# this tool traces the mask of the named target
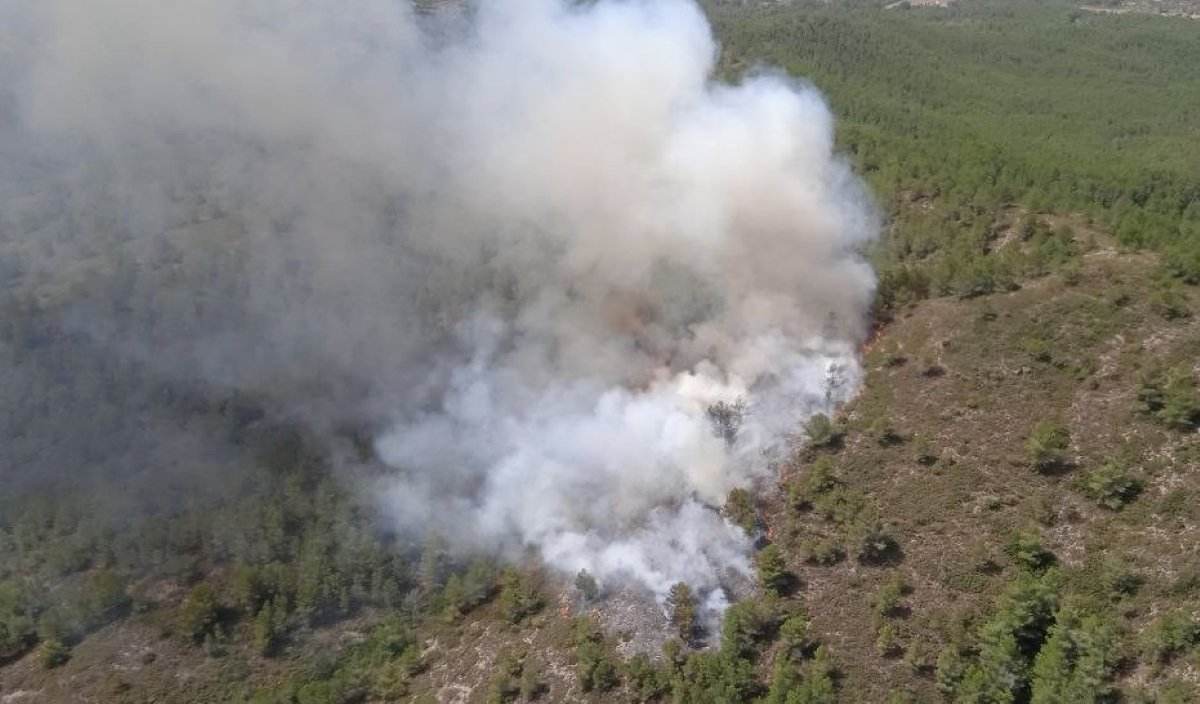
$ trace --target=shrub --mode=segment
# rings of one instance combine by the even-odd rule
[[[904,437],[895,427],[890,421],[884,418],[879,418],[872,423],[868,432],[875,440],[878,445],[882,447],[889,447],[904,443]]]
[[[856,559],[862,564],[869,565],[880,565],[893,563],[899,560],[901,556],[901,551],[898,542],[879,524],[870,524],[859,530],[859,537],[857,543]]]
[[[1179,286],[1173,282],[1167,281],[1161,283],[1153,289],[1149,297],[1149,303],[1152,310],[1166,320],[1177,320],[1190,317],[1191,313],[1188,301],[1181,291]]]
[[[1125,466],[1118,461],[1110,460],[1099,468],[1090,472],[1083,481],[1083,487],[1086,494],[1102,506],[1112,510],[1119,510],[1138,496],[1143,488],[1143,483],[1130,475]]]
[[[875,645],[876,651],[881,657],[890,658],[894,658],[903,653],[903,647],[893,623],[888,622],[881,624],[878,630]]]
[[[902,577],[897,574],[886,581],[881,587],[873,600],[873,604],[876,614],[882,617],[889,617],[894,616],[901,612],[903,597],[909,593],[909,587]]]
[[[913,444],[914,459],[920,465],[928,467],[936,464],[939,458],[938,452],[929,438],[922,435],[917,435]]]
[[[1190,371],[1183,367],[1177,367],[1168,372],[1163,383],[1163,405],[1157,414],[1158,419],[1169,427],[1178,430],[1190,430],[1200,423],[1200,395],[1197,391],[1196,382]]]
[[[814,499],[814,508],[827,520],[842,525],[850,524],[857,520],[867,506],[867,499],[864,493],[857,489],[839,486],[838,488],[818,496]]]
[[[1185,365],[1164,371],[1158,370],[1152,371],[1143,376],[1137,395],[1138,410],[1171,428],[1179,430],[1188,430],[1194,428],[1200,421],[1200,396],[1191,372]]]
[[[804,493],[812,500],[822,495],[830,492],[841,486],[841,482],[837,475],[833,460],[824,455],[813,462],[804,481]]]
[[[1070,442],[1069,431],[1060,424],[1048,421],[1042,421],[1036,425],[1027,442],[1026,446],[1030,461],[1034,469],[1040,472],[1047,472],[1064,467],[1067,463],[1067,452]]]
[[[1165,249],[1162,254],[1163,268],[1167,274],[1191,285],[1200,284],[1200,246],[1193,237],[1181,241]]]
[[[1189,616],[1179,612],[1163,615],[1147,629],[1141,637],[1142,651],[1152,662],[1162,664],[1170,662],[1175,656],[1188,650],[1200,643],[1200,623]]]
[[[47,669],[52,669],[66,663],[70,657],[70,650],[61,640],[51,638],[42,643],[39,653],[39,660],[43,667]]]
[[[1015,564],[1027,571],[1036,572],[1043,570],[1053,565],[1056,561],[1055,555],[1043,547],[1040,538],[1036,532],[1018,532],[1005,547],[1005,552]]]
[[[822,566],[832,566],[844,560],[846,556],[845,551],[839,542],[833,538],[807,540],[801,549],[807,563]]]

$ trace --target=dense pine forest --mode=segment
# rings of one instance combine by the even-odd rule
[[[283,410],[291,389],[189,386],[159,373],[155,361],[110,355],[79,329],[77,300],[144,322],[159,313],[144,301],[208,281],[214,307],[241,294],[224,288],[218,266],[169,249],[124,242],[138,264],[109,264],[93,251],[74,279],[46,275],[47,247],[76,253],[70,238],[35,249],[14,234],[34,224],[1,220],[0,279],[0,702],[244,702],[267,703],[609,701],[731,704],[1189,702],[1200,699],[1200,368],[1200,20],[1100,12],[1055,0],[961,0],[939,8],[863,1],[770,3],[703,1],[721,46],[716,70],[726,79],[779,70],[822,91],[837,119],[837,150],[869,184],[886,233],[869,253],[879,279],[863,389],[836,417],[815,416],[771,484],[731,493],[722,512],[756,538],[755,583],[716,626],[699,622],[695,595],[681,582],[640,627],[668,634],[662,651],[636,652],[636,634],[607,626],[606,615],[626,605],[588,576],[547,571],[532,554],[516,560],[451,551],[438,535],[411,535],[378,514],[373,483],[381,471],[367,424]]]
[[[993,289],[1021,273],[1020,264],[986,259],[989,215],[1001,205],[1014,204],[1036,211],[1077,212],[1105,225],[1122,246],[1159,250],[1172,276],[1187,283],[1197,282],[1200,175],[1200,121],[1193,106],[1200,103],[1200,64],[1194,23],[1153,16],[1096,14],[1067,3],[1015,2],[963,2],[943,8],[885,10],[873,3],[750,8],[736,3],[712,3],[711,12],[723,42],[722,65],[731,75],[775,65],[817,85],[833,103],[843,148],[870,182],[884,207],[893,209],[893,231],[880,265],[885,300]],[[936,249],[952,254],[943,262],[912,265]],[[900,206],[920,200],[934,202],[937,212]]]

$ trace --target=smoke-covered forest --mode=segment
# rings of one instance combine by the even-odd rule
[[[369,2],[350,12],[322,3],[228,0],[172,9],[152,2],[17,2],[0,14],[0,702],[635,702],[807,704],[842,702],[1190,702],[1200,697],[1200,326],[1200,21],[1056,1],[962,0],[946,3],[689,1]]]

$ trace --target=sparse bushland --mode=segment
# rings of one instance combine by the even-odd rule
[[[262,455],[271,467],[253,499],[216,509],[211,519],[182,513],[171,529],[185,563],[153,565],[152,584],[179,584],[177,596],[163,600],[145,593],[143,573],[122,548],[98,551],[82,525],[55,516],[51,525],[17,516],[26,545],[56,547],[19,553],[37,576],[83,586],[96,574],[97,595],[129,594],[132,604],[99,596],[86,611],[100,615],[90,623],[143,621],[172,632],[182,651],[217,668],[248,662],[252,675],[227,686],[261,702],[335,701],[344,695],[418,699],[436,690],[434,665],[456,663],[484,632],[503,644],[533,638],[525,663],[564,654],[552,665],[515,669],[497,661],[479,683],[480,697],[495,683],[502,695],[520,701],[527,676],[546,686],[540,700],[559,701],[565,672],[576,685],[588,679],[597,697],[722,702],[733,695],[774,701],[886,700],[890,690],[911,689],[916,701],[933,701],[937,655],[947,644],[942,681],[950,686],[955,666],[963,671],[953,694],[987,690],[986,663],[1021,677],[1029,697],[1054,702],[1103,673],[1097,693],[1119,688],[1128,697],[1169,692],[1192,647],[1177,627],[1163,628],[1162,649],[1141,645],[1158,617],[1196,594],[1179,556],[1166,555],[1169,577],[1140,562],[1131,530],[1163,521],[1192,521],[1195,488],[1178,463],[1192,461],[1191,436],[1136,408],[1141,368],[1167,370],[1186,365],[1190,323],[1146,316],[1151,301],[1134,285],[1119,306],[1099,282],[1097,266],[1109,266],[1105,275],[1136,285],[1142,268],[1118,258],[1109,263],[1085,262],[1081,284],[959,301],[931,301],[885,330],[866,360],[868,378],[861,397],[833,422],[843,429],[842,446],[799,452],[785,468],[783,491],[752,496],[757,528],[770,543],[757,554],[764,593],[781,571],[795,575],[796,592],[735,606],[725,630],[692,634],[666,661],[625,659],[614,652],[620,634],[576,642],[571,634],[551,635],[559,618],[545,606],[560,589],[569,589],[571,608],[581,608],[570,577],[540,582],[536,571],[520,567],[511,575],[488,561],[454,555],[436,538],[414,546],[375,534],[351,498],[338,492],[308,460],[296,471],[283,449]],[[1036,652],[1003,660],[980,632],[1000,605],[1005,583],[1055,579],[1055,611]],[[1078,470],[1066,477],[1028,471],[1027,436],[1038,418],[1055,418],[1069,430]],[[39,621],[50,604],[84,589],[47,594],[18,587],[25,577],[8,572],[0,596],[14,605],[11,630],[37,663]],[[386,613],[404,618],[397,648],[346,646],[318,669],[292,669],[313,660],[312,639],[351,629],[377,644],[375,620]],[[1144,685],[1131,685],[1110,662],[1077,657],[1083,643],[1102,636],[1116,643],[1112,650],[1160,672]],[[1064,525],[1088,541],[1092,525],[1101,526],[1118,563],[1079,564],[1080,546],[1062,542]],[[1138,341],[1139,324],[1167,331],[1152,364],[1132,344],[1104,347],[1118,335]],[[879,417],[904,428],[904,442],[880,442]],[[259,679],[268,667],[288,671],[276,693]],[[1052,361],[1037,362],[1024,341],[1042,339]],[[195,609],[196,646],[181,615]],[[88,650],[103,634],[85,636],[70,648]],[[922,364],[891,364],[898,349]],[[53,672],[73,673],[82,657],[73,657]],[[585,609],[606,609],[606,594],[598,594]],[[897,598],[899,573],[914,590]],[[933,362],[948,371],[937,377],[922,373]],[[1131,502],[1128,478],[1145,483]],[[1125,501],[1119,513],[1103,503],[1115,496]],[[204,586],[212,597],[188,599],[189,592]],[[1151,373],[1155,388],[1165,387],[1166,373]],[[1126,475],[1106,468],[1111,459]]]

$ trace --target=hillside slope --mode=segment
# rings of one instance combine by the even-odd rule
[[[1154,289],[1154,257],[1117,252],[1101,244],[1081,255],[1078,269],[1025,281],[1017,290],[992,296],[932,299],[900,310],[869,345],[866,384],[822,447],[799,449],[759,507],[767,536],[780,548],[797,582],[782,598],[746,602],[773,613],[749,640],[749,660],[765,694],[779,662],[808,674],[817,643],[829,654],[843,701],[935,701],[951,682],[947,652],[969,661],[988,651],[980,635],[1002,613],[1015,585],[1032,578],[1047,586],[1053,605],[1038,628],[1031,660],[1070,608],[1101,618],[1111,638],[1101,678],[1132,697],[1158,692],[1156,701],[1187,701],[1197,681],[1195,641],[1162,642],[1164,618],[1197,619],[1200,577],[1200,437],[1140,411],[1148,386],[1170,369],[1199,373],[1200,319],[1186,315],[1197,303],[1194,289],[1166,308]],[[389,665],[363,650],[378,639],[387,613],[369,609],[356,619],[302,633],[272,657],[264,657],[239,636],[215,651],[179,641],[175,618],[184,594],[159,585],[154,608],[84,638],[60,669],[45,671],[35,651],[0,669],[5,702],[112,701],[273,701],[291,691],[298,701],[394,701],[375,685],[316,691],[314,683],[343,681],[353,673],[374,683]],[[680,683],[700,676],[657,658],[631,666],[613,653],[624,636],[586,628],[592,608],[569,586],[543,578],[539,607],[510,619],[511,600],[503,595],[464,615],[424,620],[413,635],[419,654],[398,680],[393,696],[414,701],[517,701],[523,679],[545,701],[639,701],[635,689],[680,697]],[[1070,438],[1058,461],[1035,469],[1028,440],[1042,421],[1061,424]],[[779,629],[783,614],[807,613],[807,645],[792,660]],[[1105,467],[1118,467],[1121,482],[1105,478]],[[592,682],[598,663],[612,675]],[[709,635],[707,641],[729,643],[729,633]],[[641,628],[668,628],[665,620]]]

